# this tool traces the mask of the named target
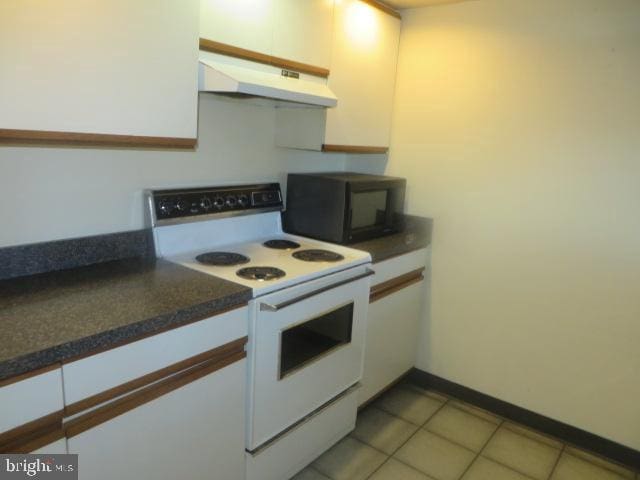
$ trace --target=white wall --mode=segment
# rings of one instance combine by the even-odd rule
[[[200,97],[199,128],[199,144],[196,151],[172,151],[60,148],[14,148],[0,147],[0,188],[3,200],[0,204],[0,247],[18,244],[144,228],[142,193],[144,188],[225,184],[229,182],[285,181],[287,172],[304,171],[344,170],[344,155],[333,155],[276,148],[274,144],[275,111],[273,107],[257,106],[242,100],[229,100],[203,93]]]
[[[388,174],[409,177],[408,211],[434,218],[432,289],[432,309],[418,367],[448,379],[633,447],[640,450],[640,4],[637,0],[484,0],[405,11],[402,35]],[[362,159],[349,163],[362,170],[384,170],[384,158],[366,165]]]

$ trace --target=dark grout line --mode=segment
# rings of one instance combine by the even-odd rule
[[[433,412],[422,424],[417,424],[383,408],[383,407],[372,404],[365,408],[375,408],[389,415],[399,419],[405,422],[418,427],[421,428],[439,412],[443,407],[449,403],[450,399],[446,399],[438,408],[438,409]],[[435,401],[441,401],[443,400],[432,398],[434,397],[427,397]]]
[[[380,409],[380,410],[413,425],[417,427],[416,431],[411,435],[399,446],[395,449],[391,455],[388,455],[388,458],[373,472],[366,478],[369,478],[375,474],[378,470],[392,458],[397,461],[421,473],[430,477],[429,475],[404,462],[399,459],[395,457],[395,454],[415,436],[429,420],[435,416],[449,401],[448,398],[443,404],[428,417],[422,425],[417,425],[389,412],[384,411],[386,410]]]
[[[419,424],[419,429],[421,429],[433,418],[449,403],[449,400],[446,400],[441,406],[436,409],[420,426]]]
[[[475,454],[476,452],[468,447],[448,438],[436,432],[434,432],[423,427],[420,427],[421,430],[423,430],[428,433],[439,438],[447,441],[447,442],[464,449],[470,452]]]
[[[492,457],[486,456],[487,459],[521,475],[532,480],[536,480],[532,476],[513,467],[514,466],[507,465],[500,461]],[[508,428],[505,424],[509,421],[505,419],[494,433],[497,433],[500,428],[503,428],[516,435],[518,435],[542,445],[552,448],[549,445],[517,432],[515,432]],[[479,455],[483,453],[489,443],[487,442],[481,451]],[[564,448],[564,443],[563,446],[560,450],[561,452]]]
[[[562,447],[550,473],[547,480],[549,480],[552,478],[555,471],[566,448],[566,444],[563,444],[563,447]]]
[[[459,478],[459,480],[463,478],[474,464],[480,456],[481,454],[503,424],[504,420],[498,424],[495,429],[487,440],[482,447],[476,454],[472,461],[469,464],[465,470],[464,470]]]
[[[365,480],[369,479],[370,478],[379,470],[386,464],[387,464],[392,457],[390,456],[388,456],[385,460],[385,461],[380,464],[372,473],[365,478]]]

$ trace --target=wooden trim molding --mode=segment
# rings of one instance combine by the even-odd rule
[[[370,5],[396,18],[401,19],[401,14],[396,10],[384,2],[377,0],[360,0],[365,3]]]
[[[79,413],[151,384],[157,381],[175,374],[209,360],[223,359],[229,356],[242,351],[247,341],[247,337],[244,337],[217,348],[207,351],[130,381],[66,406],[64,410],[65,416],[71,416]]]
[[[0,453],[28,453],[64,437],[62,426],[63,411],[58,411],[45,416],[0,434]]]
[[[303,73],[325,78],[329,77],[330,73],[329,69],[308,64],[273,56],[207,39],[200,37],[199,44],[200,50],[233,57],[251,61],[289,70],[297,71]]]
[[[322,144],[322,152],[333,153],[340,153],[363,154],[386,154],[388,151],[388,147],[366,146],[338,145],[334,144]]]
[[[245,358],[246,354],[244,347],[247,341],[247,336],[161,370],[109,390],[103,393],[104,398],[110,398],[121,389],[128,392],[134,384],[147,384],[146,386],[136,390],[111,402],[89,411],[65,423],[63,427],[66,438],[71,438],[127,412],[214,372]],[[96,400],[104,401],[96,395],[75,404],[74,410],[78,409],[77,405],[83,402],[87,405],[95,405]],[[169,375],[154,383],[148,384],[163,373]],[[178,373],[173,373],[179,369]]]
[[[420,282],[424,279],[424,267],[412,271],[376,285],[371,288],[369,300],[372,303],[403,289]]]
[[[90,147],[136,148],[159,149],[194,149],[197,144],[197,138],[156,137],[148,136],[106,134],[34,130],[0,129],[0,145],[19,146],[57,146]]]

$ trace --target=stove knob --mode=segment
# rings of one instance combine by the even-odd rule
[[[159,213],[162,215],[169,215],[173,212],[174,208],[174,204],[170,201],[166,200],[161,200],[158,204]]]
[[[239,206],[244,207],[250,206],[249,205],[249,199],[247,195],[243,194],[240,194],[237,199]]]
[[[207,211],[212,208],[212,203],[210,199],[211,198],[204,196],[200,201],[200,207],[206,211]]]
[[[237,203],[237,200],[235,196],[231,195],[230,195],[226,197],[226,205],[231,208],[235,207]]]
[[[178,199],[175,203],[175,209],[179,212],[183,212],[187,210],[189,206],[189,204],[183,199]]]
[[[218,209],[222,209],[224,205],[225,201],[224,200],[221,196],[216,196],[213,202],[214,207]]]

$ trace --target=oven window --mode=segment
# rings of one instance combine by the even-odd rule
[[[280,368],[280,378],[281,378],[337,347],[351,342],[354,304],[351,303],[296,326],[283,331],[281,335]]]
[[[386,216],[388,190],[377,190],[375,191],[352,193],[352,207],[351,228],[353,229],[366,228],[385,224]]]

